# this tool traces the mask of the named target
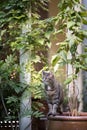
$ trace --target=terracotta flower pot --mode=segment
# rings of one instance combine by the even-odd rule
[[[66,115],[61,116],[49,117],[48,120],[48,130],[87,130],[87,113],[82,112],[82,114],[81,112],[79,116],[69,116],[68,114]]]

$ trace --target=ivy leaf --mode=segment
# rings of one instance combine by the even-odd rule
[[[5,29],[1,31],[1,36],[3,36],[6,31],[6,29]]]
[[[49,49],[50,47],[51,49],[51,42],[46,42],[46,43]]]
[[[44,43],[44,39],[39,39],[38,41],[42,46]]]
[[[51,34],[50,33],[52,32],[49,31],[45,33],[45,37],[48,39],[49,39]]]
[[[63,30],[61,29],[59,30],[54,30],[56,31],[52,34],[55,35],[63,32]]]
[[[60,54],[61,58],[66,62],[67,62],[67,55],[66,51],[61,51]]]
[[[25,18],[25,15],[20,15],[22,16],[15,16],[14,18],[19,20]]]
[[[72,81],[72,77],[70,77],[66,79],[64,83],[66,85],[67,85]]]
[[[75,24],[76,23],[72,21],[68,21],[70,22],[67,22],[67,28],[70,28],[74,26]]]
[[[83,24],[87,25],[87,17],[86,19],[84,18],[83,20]]]
[[[85,17],[87,17],[87,11],[82,11],[84,12],[80,12],[80,16]]]
[[[51,61],[53,66],[55,66],[58,62],[60,59],[60,55],[59,57],[56,53],[56,55],[52,56],[52,61]]]

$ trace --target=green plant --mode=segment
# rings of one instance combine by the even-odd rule
[[[20,84],[18,80],[17,82],[17,76],[20,70],[20,69],[17,63],[16,64],[17,60],[17,57],[10,55],[4,60],[6,61],[1,60],[0,63],[0,100],[2,108],[1,110],[4,115],[2,113],[1,117],[3,118],[7,117],[8,118],[12,115],[12,119],[14,118],[18,118],[18,114],[16,114],[19,110],[19,100],[18,96],[19,98],[19,93],[22,87],[20,88],[19,89],[19,84]],[[12,109],[13,107],[14,111],[13,113]],[[10,113],[11,115],[9,115],[9,111],[10,109]],[[15,110],[13,106],[15,105]]]
[[[77,112],[77,103],[78,89],[75,83],[77,78],[78,78],[78,73],[79,75],[80,70],[84,70],[87,71],[87,48],[85,44],[83,44],[83,39],[87,37],[87,30],[83,30],[82,26],[83,24],[87,24],[87,18],[86,20],[87,12],[85,8],[82,4],[80,0],[72,0],[72,2],[69,0],[62,0],[59,3],[58,7],[60,8],[60,12],[58,13],[56,17],[53,18],[53,19],[55,26],[55,30],[53,35],[61,33],[65,35],[65,40],[59,43],[57,43],[58,47],[58,49],[56,55],[54,55],[52,61],[52,65],[54,66],[54,70],[57,71],[58,67],[61,66],[70,65],[72,70],[72,71],[70,75],[69,74],[65,82],[66,85],[70,85],[71,83],[72,94],[69,101],[71,102],[70,105],[71,105],[70,108],[72,112],[72,116],[73,115],[73,111],[76,109]],[[79,53],[78,48],[81,47],[82,49],[82,53]]]
[[[31,69],[31,66],[35,67],[35,64],[41,63],[42,65],[46,65],[47,63],[46,59],[44,57],[44,50],[46,53],[47,47],[51,46],[50,45],[50,39],[49,41],[50,33],[53,29],[53,25],[50,20],[51,19],[41,20],[40,17],[39,12],[39,8],[43,8],[43,9],[47,10],[47,0],[30,0],[32,1],[26,0],[4,0],[6,1],[1,0],[0,3],[0,52],[0,56],[1,54],[0,61],[0,86],[2,109],[4,108],[5,112],[5,115],[0,115],[5,117],[5,119],[10,120],[19,118],[20,110],[20,102],[22,94],[22,93],[26,90],[30,91],[29,86],[20,82],[19,79],[19,74],[21,70],[19,63],[19,51],[24,48],[25,52],[30,49],[31,53],[29,64],[30,63],[31,63],[30,67]],[[34,93],[35,98],[41,98],[41,87],[40,76],[39,74],[37,75],[38,72],[37,72],[34,68],[29,70],[32,74],[33,79],[32,80],[31,89]],[[24,24],[27,25],[25,24],[30,23],[30,26],[27,31],[26,34],[22,33],[22,29]],[[35,111],[33,111],[33,116],[41,116],[41,113],[40,113],[34,109]],[[38,81],[37,82],[33,80],[35,77]],[[28,66],[26,66],[26,69],[28,69]],[[40,93],[38,95],[38,89]],[[32,110],[31,112],[30,114],[32,114]],[[35,115],[34,112],[36,113]],[[28,115],[29,116],[29,112]]]

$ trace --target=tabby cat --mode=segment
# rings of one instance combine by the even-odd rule
[[[60,85],[56,80],[54,76],[51,72],[45,71],[43,71],[42,74],[42,80],[45,88],[46,98],[48,105],[49,110],[48,115],[48,116],[53,115],[54,116],[59,113],[60,114],[62,114],[62,109],[61,108],[63,101],[63,93],[62,89]]]

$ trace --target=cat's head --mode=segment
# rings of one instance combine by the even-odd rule
[[[49,85],[53,85],[54,77],[55,76],[51,73],[53,72],[47,71],[42,71],[42,80],[44,84]]]

